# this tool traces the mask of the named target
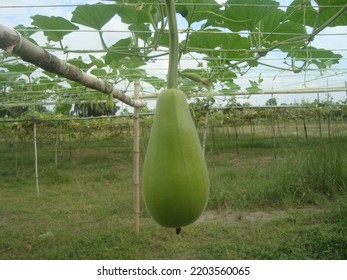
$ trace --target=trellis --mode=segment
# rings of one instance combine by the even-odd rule
[[[74,120],[86,121],[96,119],[95,120],[120,118],[127,117],[125,118],[133,117],[133,139],[134,143],[133,154],[133,163],[134,161],[133,170],[134,196],[134,228],[135,232],[139,232],[140,226],[140,183],[139,164],[135,164],[140,161],[140,152],[139,141],[140,137],[139,132],[139,121],[140,115],[136,108],[133,115],[123,116],[107,116],[101,117],[79,118],[48,119],[26,119],[4,120],[0,120],[0,122],[9,123],[27,122],[32,123],[33,135],[34,156],[35,176],[35,188],[38,195],[40,194],[39,181],[38,151],[37,146],[37,123],[46,122],[64,122]],[[247,107],[237,106],[220,108],[222,107],[200,108],[205,114],[205,119],[203,127],[203,132],[202,141],[203,149],[205,149],[207,134],[209,128],[208,121],[210,111],[214,110],[219,111],[228,110],[232,110],[257,109],[298,109],[305,109],[305,107],[297,105],[295,106],[277,106]],[[58,130],[56,130],[55,155],[55,164],[57,167],[58,137]],[[274,145],[274,151],[276,151],[276,133],[273,129],[272,134]],[[339,105],[335,108],[345,108],[347,105]],[[153,113],[143,113],[142,116],[153,115]],[[136,86],[137,92],[139,89],[139,82]],[[238,133],[236,129],[235,135],[237,138]],[[238,152],[238,139],[236,139],[237,147]],[[274,130],[274,125],[272,122],[272,126]]]
[[[140,85],[138,81],[135,81],[134,86],[135,94],[131,97],[127,96],[124,91],[116,89],[112,84],[89,74],[83,71],[77,67],[62,60],[48,52],[42,48],[35,45],[28,40],[22,37],[18,32],[0,24],[0,48],[4,49],[8,53],[12,53],[18,55],[24,60],[50,72],[55,73],[89,88],[108,94],[130,106],[134,107],[134,171],[133,178],[135,191],[134,196],[135,232],[139,232],[139,165],[139,149],[138,145],[139,141],[139,135],[138,131],[139,125],[139,107],[146,105],[139,95]],[[339,9],[334,15],[318,27],[313,29],[311,34],[304,36],[297,35],[294,40],[304,40],[308,42],[306,46],[324,29],[332,23],[337,20],[344,14],[347,9],[347,4],[338,6],[331,6]],[[228,67],[235,67],[245,62],[263,64],[258,60],[266,54],[266,53],[293,41],[288,39],[264,49],[254,49],[249,51],[255,56],[251,59],[241,59]],[[35,158],[36,182],[36,190],[39,195],[36,138],[36,122],[34,122],[34,136]],[[308,89],[307,92],[326,92],[347,91],[347,87],[336,87],[324,89]],[[193,9],[207,3],[189,3]],[[252,89],[251,94],[264,94],[266,92]],[[143,96],[145,98],[156,98],[156,94]],[[226,50],[220,49],[219,52],[242,51],[240,50]],[[250,92],[238,92],[237,95],[243,95],[250,94]],[[192,52],[197,50],[197,48],[189,48],[186,45],[188,51]],[[298,91],[292,91],[289,93],[302,93],[306,90],[300,90]],[[192,30],[187,30],[186,36],[193,34]],[[282,93],[279,91],[267,92],[271,94],[277,94]],[[177,5],[185,6],[190,5],[187,3],[181,3]],[[301,70],[292,68],[293,72]],[[272,32],[268,35],[275,34],[277,32]],[[206,50],[212,52],[217,50]],[[229,93],[235,95],[234,91]],[[208,117],[206,113],[206,122]],[[287,69],[278,69],[281,70],[289,70]],[[213,94],[218,95],[219,93]]]
[[[315,36],[322,36],[321,31],[331,24],[342,20],[347,6],[341,1],[332,1],[328,5],[325,3],[311,7],[310,3],[303,2],[300,7],[291,7],[298,9],[300,14],[300,8],[304,12],[312,8],[317,9],[321,8],[325,13],[328,8],[336,10],[335,14],[329,18],[323,17],[319,18],[320,23],[309,34],[305,35],[282,31],[277,29],[262,33],[266,35],[287,36],[293,36],[294,41],[306,41],[311,42]],[[205,1],[201,3],[179,1],[175,4],[179,7],[186,7],[194,9],[198,9],[202,6],[210,8],[221,7],[221,5],[213,1]],[[239,7],[250,8],[253,6],[261,8],[271,8],[276,6],[275,3],[269,3],[265,2],[253,4],[249,3],[231,3],[234,1],[229,1],[228,5],[235,8]],[[66,54],[73,53],[106,53],[107,49],[104,48],[96,50],[74,50],[69,48],[65,49],[48,46],[45,48],[54,51],[58,50],[62,51]],[[222,52],[226,54],[231,53],[236,53],[241,51],[257,55],[261,51],[257,49],[251,50],[229,49],[207,49],[203,50],[213,53]],[[116,5],[122,7],[136,8],[140,11],[142,7],[146,7],[153,5],[163,6],[165,3],[141,3],[141,4],[129,2],[124,3],[121,1]],[[180,33],[187,37],[191,35],[206,33],[214,36],[216,32],[208,30],[197,30],[191,26],[187,29],[181,29]],[[270,50],[275,51],[275,47],[283,45],[285,43],[291,43],[291,40],[283,42],[279,42],[270,48],[262,49],[261,52],[262,55]],[[126,32],[140,35],[146,33],[146,31],[136,30],[137,31],[103,30],[103,32]],[[257,36],[262,31],[241,31],[237,33],[244,35],[250,35]],[[194,48],[186,44],[187,52],[202,51],[200,48]],[[282,71],[288,70],[296,73],[299,69],[282,68],[274,67],[272,68]],[[156,50],[160,53],[160,57],[168,53],[167,49],[160,49]],[[237,65],[244,62],[252,62],[247,59],[241,59],[234,64]],[[52,5],[52,7],[73,7],[77,5]],[[23,28],[16,28],[21,32],[30,32],[30,29]],[[99,32],[96,30],[77,30],[76,32]],[[279,8],[287,9],[291,6],[279,4]],[[9,8],[25,8],[28,6],[9,6]],[[304,24],[309,15],[302,14]],[[254,58],[252,61],[257,61],[261,66],[265,63]],[[312,59],[309,55],[304,59],[305,63]],[[336,48],[337,51],[344,52],[346,48]],[[55,31],[41,28],[41,31],[46,32]],[[36,7],[51,7],[48,5],[36,5]],[[313,70],[306,67],[302,70],[308,71]],[[221,35],[227,35],[229,32],[222,32]],[[343,36],[347,34],[342,32],[339,35]],[[102,6],[102,4],[92,4],[98,6]],[[63,30],[70,33],[72,30]],[[328,57],[322,58],[324,60],[328,60]],[[346,69],[340,69],[340,71],[346,71]],[[340,60],[345,60],[343,56]],[[257,93],[252,90],[252,94]],[[7,8],[6,6],[0,7],[1,8]],[[184,56],[180,59],[185,60]],[[209,61],[213,60],[210,56]],[[324,50],[316,50],[317,52]],[[333,56],[330,60],[334,60]],[[148,93],[148,90],[143,91]],[[343,75],[343,73],[336,73]],[[159,69],[161,72],[163,69]]]
[[[140,176],[139,167],[140,163],[139,130],[139,110],[135,108],[133,119],[134,126],[133,131],[133,156],[134,160],[133,165],[133,172],[134,194],[134,229],[137,234],[140,228]],[[49,119],[45,120],[32,118],[33,119],[1,120],[0,122],[11,123],[28,122],[33,124],[33,138],[34,160],[35,184],[35,188],[37,195],[40,195],[39,178],[38,152],[37,143],[37,123],[46,122],[44,121],[53,122],[59,122],[75,120],[81,120],[106,119],[119,118],[119,116],[105,116],[103,117],[77,118],[53,119]],[[58,138],[58,132],[56,129],[55,156],[55,165],[57,168]],[[139,90],[139,83],[136,83],[136,90],[135,95]]]
[[[21,57],[25,61],[36,65],[50,72],[52,72],[77,82],[89,88],[97,90],[106,94],[112,94],[114,98],[116,98],[131,106],[135,107],[134,116],[134,168],[133,172],[134,190],[135,233],[139,233],[140,221],[139,217],[140,213],[140,196],[139,153],[139,111],[138,107],[146,105],[138,99],[140,88],[139,82],[135,82],[135,100],[125,95],[122,91],[115,89],[112,85],[86,73],[77,67],[62,61],[55,56],[47,52],[42,48],[35,45],[23,37],[18,33],[4,26],[0,25],[1,34],[0,47],[9,53],[13,52]],[[34,138],[35,167],[36,189],[37,194],[40,195],[39,186],[37,156],[36,129],[36,122],[34,122],[34,128],[33,132]]]
[[[238,105],[225,107],[215,106],[206,107],[202,106],[194,106],[190,109],[194,111],[194,115],[198,114],[196,120],[198,128],[202,129],[201,139],[203,147],[205,147],[207,140],[207,131],[211,126],[216,126],[216,122],[213,118],[209,123],[209,116],[210,114],[214,115],[213,112],[223,112],[222,115],[226,116],[229,114],[237,114],[241,122],[236,126],[242,126],[246,124],[247,116],[251,113],[259,120],[263,118],[266,112],[271,113],[272,110],[276,112],[276,116],[279,117],[278,112],[284,110],[291,115],[295,114],[299,112],[311,111],[315,116],[317,112],[319,118],[320,109],[327,112],[332,112],[333,116],[337,113],[343,118],[347,117],[346,112],[347,104],[317,104],[299,105],[279,105],[257,106],[240,106]],[[46,118],[42,117],[38,118],[33,117],[25,119],[6,119],[0,120],[0,124],[3,123],[16,124],[21,122],[31,124],[33,135],[33,145],[37,141],[35,136],[37,124],[47,123],[49,128],[51,124],[75,121],[82,122],[93,120],[100,120],[125,119],[131,118],[135,120],[148,116],[153,116],[154,112],[143,113],[135,112],[134,114],[115,116],[85,117],[51,118]],[[53,125],[54,130],[50,132],[55,138],[55,160],[55,166],[58,167],[57,158],[57,148],[59,144],[59,126]],[[140,137],[136,133],[140,128],[136,128],[137,122],[133,121],[133,129],[134,141]],[[138,148],[134,149],[138,156],[139,152]],[[118,123],[122,128],[122,122]],[[225,125],[231,125],[228,121]],[[134,147],[139,145],[137,142]],[[137,162],[136,158],[133,162]],[[35,152],[35,158],[37,153]],[[218,123],[221,122],[217,120]]]

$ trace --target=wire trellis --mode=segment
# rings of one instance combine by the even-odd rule
[[[343,78],[346,74],[347,66],[344,66],[347,59],[345,55],[347,48],[341,44],[341,48],[337,47],[329,50],[343,55],[339,60],[343,66],[338,68],[327,69],[323,72],[313,67],[304,67],[304,78],[298,80],[295,74],[288,72],[284,75],[284,71],[291,70],[291,66],[282,62],[292,59],[289,57],[285,57],[285,53],[276,48],[269,51],[272,55],[265,57],[260,60],[260,66],[255,69],[249,69],[243,71],[238,79],[245,80],[257,80],[261,72],[262,79],[266,80],[261,84],[266,88],[270,88],[275,85],[274,81],[283,75],[292,82],[283,82],[275,87],[274,92],[289,86],[295,91],[302,86],[307,87],[308,84],[320,85],[324,90],[329,91],[329,87],[342,87]],[[212,70],[218,69],[219,66],[205,65],[212,62],[221,62],[223,54],[237,54],[241,51],[245,53],[256,54],[261,50],[254,49],[246,50],[227,48],[203,49],[194,47],[190,47],[188,42],[186,49],[192,55],[181,57],[181,66],[185,68],[188,64],[192,68],[194,63],[201,63],[203,67],[196,68],[207,73]],[[44,46],[47,51],[56,53],[63,59],[77,58],[76,55],[81,55],[95,53],[100,57],[108,53],[123,51],[121,47],[117,50],[116,48],[84,49],[73,49],[69,47],[65,49],[53,46]],[[222,8],[228,6],[274,8],[286,9],[291,6],[279,3],[275,5],[269,4],[241,4],[223,3],[219,1],[215,3],[176,3],[177,6],[214,7]],[[163,66],[158,68],[158,65],[151,65],[147,68],[148,76],[153,75],[160,77],[165,78],[168,49],[160,47],[156,49],[156,55],[155,60]],[[75,32],[73,34],[91,33],[116,34],[131,34],[129,35],[148,33],[148,31],[115,30],[107,29],[101,31],[90,29],[69,30],[67,29],[46,29],[36,28],[38,33],[53,31]],[[70,4],[0,5],[0,10],[5,10],[9,9],[20,10],[44,8],[54,9],[63,8],[75,8],[86,4]],[[190,26],[189,28],[182,28],[179,30],[180,36],[185,36],[197,33],[202,34],[219,34],[223,35],[235,33],[225,28],[221,28],[218,30],[203,30],[195,29]],[[274,35],[283,36],[294,36],[311,35],[294,32],[274,32],[244,31],[234,32],[242,36]],[[119,7],[132,7],[160,5],[164,5],[164,2],[130,3],[128,1],[125,3],[116,2]],[[339,30],[335,32],[315,34],[315,37],[331,39],[333,35],[340,38],[347,35],[347,32]],[[37,102],[36,100],[50,95],[51,91],[31,90],[30,94],[33,98],[33,103]],[[342,8],[346,5],[308,5],[302,4],[301,8]],[[67,87],[66,91],[71,95],[79,93],[86,88],[78,86],[73,90]],[[153,92],[152,86],[147,83],[142,83],[142,93]],[[248,61],[241,57],[234,57],[230,60],[236,64],[241,63],[247,64]],[[81,96],[76,97],[66,98],[66,102],[81,102]],[[305,57],[300,57],[300,62],[304,63],[309,62],[313,59],[309,56]],[[93,96],[95,93],[84,90],[83,95],[88,99],[88,95]],[[23,32],[30,32],[34,30],[26,28],[20,28],[16,31]],[[15,86],[16,81],[7,81],[6,86]],[[92,62],[92,59],[87,56],[82,59],[87,63]],[[236,79],[226,77],[223,82],[232,82]],[[317,48],[314,52],[323,53],[327,50]],[[131,73],[126,76],[131,80],[137,76]],[[282,66],[267,67],[267,62]],[[14,100],[11,104],[19,103],[22,104],[24,100]],[[27,72],[24,71],[21,73],[29,77],[33,72]],[[113,1],[101,1],[107,3],[107,5],[115,5]],[[213,55],[207,59],[202,53],[208,53]],[[20,91],[12,90],[11,95],[20,94]],[[144,51],[145,47],[137,47],[138,52]],[[127,67],[127,70],[132,71],[137,70],[138,68]],[[50,83],[46,83],[47,86],[54,86],[55,82],[54,80]],[[331,58],[321,56],[319,60],[328,60]],[[62,85],[57,89],[64,92],[64,86]],[[103,3],[93,3],[93,5],[106,5]],[[115,77],[110,76],[105,79],[114,79],[116,83]],[[306,49],[298,50],[306,53]],[[6,75],[6,72],[1,72],[1,75]],[[29,86],[35,84],[29,81]],[[283,57],[275,55],[281,53]],[[16,60],[11,58],[13,64]],[[302,38],[303,42],[308,38]],[[329,78],[329,86],[326,85]],[[151,34],[156,31],[150,30]],[[3,62],[8,62],[7,58]],[[86,68],[81,70],[91,70]],[[298,87],[293,89],[294,85]],[[1,107],[5,105],[0,103]],[[103,69],[107,69],[108,65]],[[150,59],[144,56],[143,58]],[[106,2],[113,2],[109,4]]]

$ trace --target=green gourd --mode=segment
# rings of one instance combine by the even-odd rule
[[[193,73],[180,72],[180,75],[185,77],[193,81],[201,83],[207,86],[208,84],[208,79],[204,78],[203,78],[197,74]]]
[[[110,93],[109,95],[108,93],[106,104],[106,108],[109,110],[113,110],[114,106],[114,101],[112,93]]]
[[[209,178],[207,168],[198,135],[193,121],[190,114],[186,96],[182,91],[175,89],[167,89],[160,93],[157,100],[156,112],[145,157],[143,172],[143,190],[145,203],[150,214],[155,221],[162,226],[176,228],[178,234],[181,227],[191,224],[200,216],[207,204],[209,192]]]

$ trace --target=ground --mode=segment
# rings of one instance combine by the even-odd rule
[[[55,144],[47,142],[39,142],[39,179],[40,195],[36,195],[32,142],[0,143],[0,259],[347,259],[347,240],[346,153],[346,142],[344,138],[336,137],[329,139],[312,138],[307,140],[289,136],[277,139],[277,144],[274,148],[272,137],[252,140],[241,135],[238,153],[234,144],[219,138],[207,145],[206,158],[210,174],[211,188],[209,202],[205,211],[195,223],[184,228],[178,236],[173,229],[163,228],[152,221],[141,199],[140,234],[134,234],[132,163],[132,151],[128,141],[109,140],[61,142],[58,152],[58,166],[55,166]],[[142,139],[141,158],[142,163],[146,141]]]

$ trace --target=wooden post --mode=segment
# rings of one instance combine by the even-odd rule
[[[133,136],[134,140],[133,163],[133,171],[134,193],[134,229],[136,234],[138,234],[140,229],[140,186],[139,163],[140,159],[139,140],[139,107],[134,107],[134,131]],[[134,83],[134,99],[138,99],[139,94],[140,90],[140,83],[137,79]]]
[[[36,121],[34,121],[33,124],[33,128],[34,152],[35,169],[35,173],[36,189],[37,195],[40,195],[39,186],[38,170],[37,151],[37,140],[36,125]]]

